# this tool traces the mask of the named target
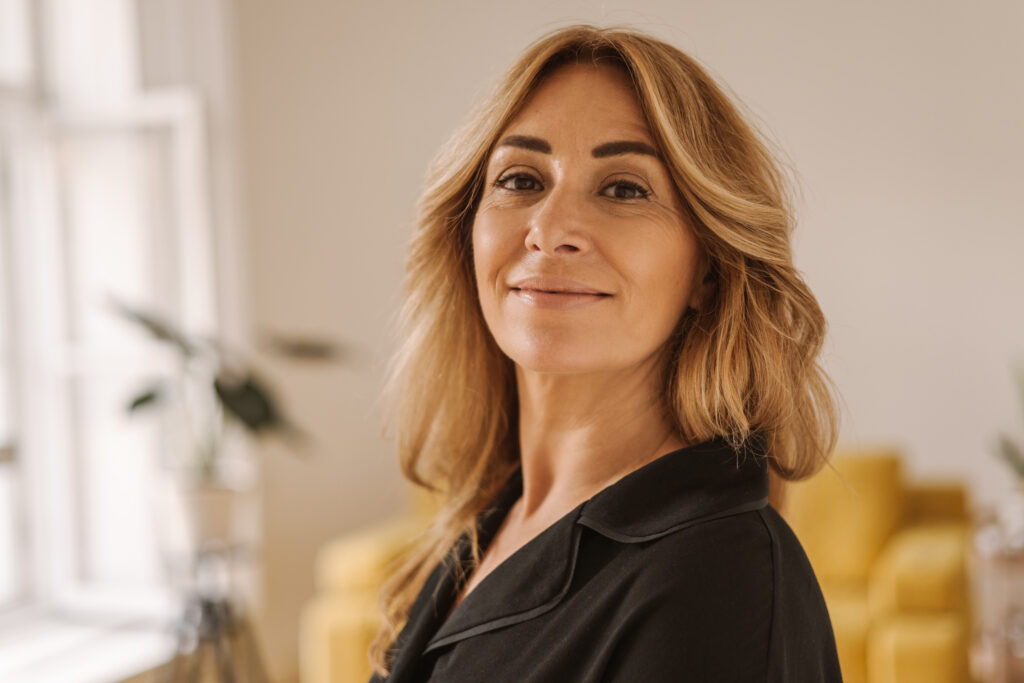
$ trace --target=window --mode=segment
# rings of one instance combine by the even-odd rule
[[[44,608],[77,615],[148,615],[163,619],[176,609],[165,548],[181,539],[159,537],[167,530],[163,471],[183,444],[172,422],[128,417],[124,406],[133,393],[156,374],[173,371],[175,360],[113,312],[110,297],[159,311],[189,329],[217,333],[217,302],[206,102],[200,89],[183,81],[158,83],[154,75],[184,53],[179,34],[162,30],[160,40],[143,41],[144,29],[173,18],[184,3],[131,0],[0,0],[0,626],[24,610]]]
[[[30,74],[30,58],[27,4],[24,0],[0,0],[0,93],[1,99],[0,140],[0,610],[16,603],[25,590],[26,574],[26,521],[24,517],[24,488],[15,448],[13,391],[15,379],[12,375],[17,363],[13,342],[11,289],[10,226],[14,218],[11,209],[12,180],[10,130],[19,103],[26,98],[26,88]]]

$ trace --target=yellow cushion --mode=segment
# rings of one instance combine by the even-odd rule
[[[967,492],[964,483],[958,480],[932,480],[925,482],[915,482],[907,486],[905,492],[905,505],[904,526],[925,522],[936,522],[940,521],[951,522],[957,521],[964,522],[969,519]]]
[[[865,588],[860,586],[824,581],[821,586],[828,610],[834,633],[844,683],[868,683],[866,645],[870,621]]]
[[[899,611],[918,610],[947,610],[966,611],[968,603],[966,574],[967,524],[954,522],[919,525],[898,531],[887,544],[873,569],[868,589],[870,610],[873,616],[879,617]]]
[[[888,538],[900,524],[903,514],[902,470],[898,453],[892,450],[838,452],[832,459],[832,467],[826,467],[809,480],[793,484],[787,489],[785,516],[804,547],[819,580],[829,579],[866,581],[871,566]]]
[[[336,539],[321,547],[315,562],[315,575],[318,594],[302,611],[300,626],[300,667],[304,683],[364,683],[372,675],[367,652],[381,622],[377,601],[379,589],[393,569],[392,564],[407,545],[425,526],[422,519],[404,518]]]
[[[886,618],[874,624],[870,630],[868,642],[868,667],[871,683],[965,683],[969,680],[967,654],[968,629],[963,615],[948,613],[930,615],[902,615]]]
[[[379,627],[380,617],[371,595],[364,598],[341,598],[329,595],[323,595],[316,598],[304,607],[300,620],[300,668],[302,683],[365,683],[372,674],[368,653],[370,645]]]
[[[337,538],[320,548],[317,554],[314,568],[316,584],[321,591],[348,594],[362,592],[376,593],[389,573],[389,566],[423,527],[421,521],[405,518],[375,526],[366,530]]]

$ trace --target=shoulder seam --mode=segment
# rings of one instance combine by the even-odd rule
[[[770,666],[772,659],[773,641],[775,632],[776,620],[776,606],[778,594],[776,583],[776,578],[777,574],[776,569],[777,562],[776,551],[776,539],[765,517],[764,507],[757,510],[758,516],[762,523],[768,536],[770,551],[772,575],[771,587],[772,593],[771,613],[769,624],[769,633],[767,651],[767,655],[765,665],[765,680],[768,681],[770,674]]]

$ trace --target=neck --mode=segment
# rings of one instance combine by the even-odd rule
[[[660,374],[653,358],[646,367],[624,371],[578,375],[560,375],[536,373],[516,367],[519,402],[519,430],[524,493],[517,506],[521,524],[533,519],[539,523],[557,518],[632,471],[663,455],[686,445],[673,428],[660,394]]]

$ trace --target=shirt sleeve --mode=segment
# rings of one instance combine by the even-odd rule
[[[668,682],[734,683],[763,682],[767,679],[769,641],[771,636],[773,588],[771,552],[765,534],[752,535],[740,525],[711,523],[700,533],[689,535],[685,543],[667,543],[651,569],[638,577],[624,598],[632,604],[625,619],[615,626],[614,643],[602,680],[607,683]]]

